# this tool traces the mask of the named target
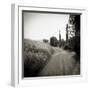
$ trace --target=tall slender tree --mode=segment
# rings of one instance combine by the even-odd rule
[[[68,24],[66,24],[66,42],[68,42]]]
[[[59,47],[61,47],[61,33],[59,29]]]

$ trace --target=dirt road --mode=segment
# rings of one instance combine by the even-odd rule
[[[43,69],[41,71],[39,74],[40,76],[44,76],[57,75],[75,75],[80,74],[80,65],[78,61],[77,63],[74,57],[72,57],[76,54],[74,52],[66,51],[60,48],[54,48],[55,52],[50,59]]]

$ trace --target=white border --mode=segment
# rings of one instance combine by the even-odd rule
[[[11,21],[12,27],[11,25],[12,33],[12,59],[11,74],[12,72],[11,78],[11,82],[12,86],[25,86],[38,85],[42,85],[46,84],[47,80],[48,80],[48,83],[52,83],[52,81],[55,82],[59,80],[60,80],[59,83],[66,83],[79,82],[83,82],[87,81],[87,60],[84,60],[83,50],[83,46],[84,32],[86,28],[86,9],[80,8],[61,8],[45,7],[39,7],[26,5],[18,4],[20,5],[16,4],[12,4],[12,10],[11,8],[12,14],[12,23]],[[81,39],[82,37],[81,42],[81,51],[82,49],[81,58],[81,75],[77,75],[63,76],[56,76],[46,77],[42,77],[32,78],[22,79],[22,10],[40,11],[56,12],[74,13],[79,13],[83,14],[81,16]],[[43,78],[43,80],[40,79]],[[48,79],[46,79],[47,77]]]

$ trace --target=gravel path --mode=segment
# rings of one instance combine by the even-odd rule
[[[80,65],[78,61],[77,63],[74,57],[72,57],[76,54],[74,52],[66,51],[62,49],[58,48],[54,48],[55,52],[53,56],[52,54],[52,56],[48,62],[45,66],[41,71],[39,74],[39,76],[43,76],[58,75],[76,75],[80,74]]]

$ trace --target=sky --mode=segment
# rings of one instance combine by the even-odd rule
[[[68,23],[69,15],[70,14],[61,14],[43,13],[24,12],[24,37],[25,39],[38,40],[48,39],[49,41],[50,37],[55,36],[58,40],[59,38],[59,29],[61,33],[61,38],[65,40],[66,40],[66,24]]]

